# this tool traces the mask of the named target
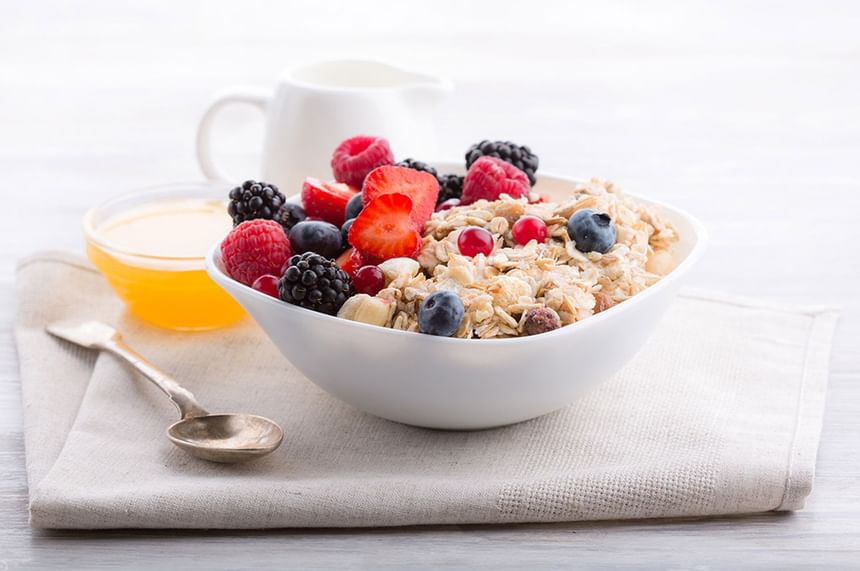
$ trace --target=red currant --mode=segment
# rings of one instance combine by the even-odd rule
[[[523,216],[516,221],[512,228],[512,236],[517,243],[524,246],[531,240],[535,240],[539,243],[544,243],[548,235],[547,226],[543,220],[534,216]]]
[[[458,237],[457,243],[461,254],[468,256],[473,257],[480,253],[489,256],[493,250],[494,246],[494,242],[493,235],[488,231],[482,228],[474,226],[471,226],[464,229]]]
[[[252,288],[272,297],[279,298],[278,286],[279,278],[270,274],[259,276],[253,283]]]
[[[456,198],[453,198],[446,200],[441,203],[436,207],[435,211],[438,212],[444,211],[460,205],[460,200]]]
[[[359,268],[356,272],[352,280],[353,287],[357,293],[363,293],[369,295],[374,296],[385,287],[385,276],[382,270],[376,266],[369,265]]]

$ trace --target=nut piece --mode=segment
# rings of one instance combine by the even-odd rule
[[[337,315],[340,318],[346,319],[378,326],[385,326],[393,309],[393,304],[387,300],[365,294],[358,294],[349,298],[342,306]]]
[[[377,266],[385,273],[386,285],[399,277],[405,275],[411,278],[417,275],[420,269],[418,261],[410,258],[401,257],[389,259],[383,262]]]
[[[551,309],[544,307],[538,307],[530,309],[526,312],[523,324],[523,333],[526,335],[534,335],[551,331],[561,327],[561,321],[557,313]]]

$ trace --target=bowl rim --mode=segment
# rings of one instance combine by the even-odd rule
[[[173,192],[180,194],[184,192],[195,191],[200,192],[204,191],[227,190],[228,186],[232,188],[232,184],[224,181],[206,180],[187,180],[153,185],[131,190],[109,198],[89,208],[84,214],[81,221],[85,239],[108,253],[125,257],[150,261],[167,262],[203,262],[208,256],[207,254],[195,256],[170,256],[147,254],[119,247],[100,236],[94,219],[100,211],[113,205],[137,198],[156,197]],[[214,195],[212,200],[219,200]],[[226,204],[226,198],[222,201]]]
[[[682,262],[658,282],[621,303],[588,318],[540,335],[493,339],[468,339],[423,335],[410,331],[397,330],[349,320],[330,315],[312,311],[285,303],[250,287],[228,276],[220,267],[220,242],[215,243],[210,249],[206,257],[205,266],[208,273],[213,280],[229,292],[232,287],[256,297],[265,303],[300,316],[338,322],[340,326],[356,328],[356,332],[371,331],[380,334],[406,336],[422,340],[429,343],[439,343],[491,345],[521,344],[584,330],[611,317],[632,306],[660,292],[689,271],[704,253],[708,237],[705,227],[697,218],[683,209],[662,202],[624,191],[625,195],[672,212],[686,219],[693,230],[695,240],[689,252]],[[545,172],[538,175],[538,180],[545,178],[568,183],[583,183],[590,179],[560,175]],[[432,164],[446,167],[455,163],[435,162]]]

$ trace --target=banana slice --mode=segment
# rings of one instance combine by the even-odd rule
[[[364,294],[357,294],[348,299],[342,306],[337,315],[340,318],[346,319],[378,326],[384,326],[389,319],[393,310],[393,304],[386,300]]]
[[[410,258],[401,257],[387,260],[378,265],[385,275],[386,283],[387,284],[402,276],[408,276],[407,280],[417,275],[420,269],[419,263],[415,260]]]

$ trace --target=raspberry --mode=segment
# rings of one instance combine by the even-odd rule
[[[270,274],[280,276],[283,269],[292,254],[290,243],[281,225],[271,220],[255,219],[243,222],[234,228],[221,243],[222,260],[229,276],[246,285],[251,286],[259,276]]]
[[[380,166],[393,164],[394,157],[387,140],[381,137],[367,136],[355,136],[340,143],[333,153],[331,160],[331,166],[334,177],[338,182],[342,182],[356,188],[361,188],[365,178],[369,172]]]
[[[500,159],[492,157],[481,157],[474,162],[465,176],[461,201],[461,205],[467,205],[481,199],[493,201],[498,199],[501,194],[506,194],[514,198],[528,197],[530,192],[529,180],[526,174],[512,165]]]
[[[481,156],[489,156],[498,158],[515,166],[526,174],[532,187],[536,184],[536,172],[538,168],[539,159],[528,146],[521,146],[509,141],[494,141],[484,140],[470,147],[466,154],[466,167],[470,168]]]

